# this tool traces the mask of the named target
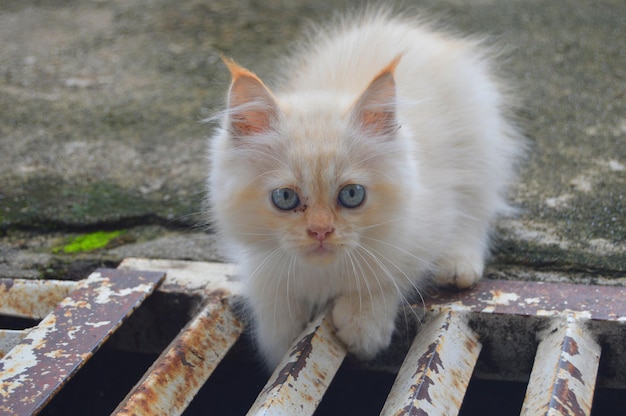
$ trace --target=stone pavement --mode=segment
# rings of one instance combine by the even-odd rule
[[[339,9],[356,5],[357,1],[249,0],[202,0],[62,1],[40,1],[0,2],[0,242],[0,277],[28,277],[81,278],[98,265],[113,266],[127,256],[219,261],[216,238],[200,229],[206,158],[206,139],[212,127],[199,122],[220,108],[228,83],[228,73],[219,59],[220,52],[233,57],[263,77],[271,78],[274,59],[284,53],[308,19],[323,20]],[[510,50],[501,73],[515,82],[522,104],[516,116],[529,140],[529,155],[512,198],[522,211],[518,217],[501,221],[493,259],[487,274],[503,278],[611,283],[626,283],[626,47],[626,2],[619,0],[582,1],[514,0],[468,2],[449,0],[417,2],[461,32],[491,34]]]

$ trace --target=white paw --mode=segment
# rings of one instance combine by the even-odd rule
[[[395,326],[395,311],[390,314],[383,311],[385,305],[380,306],[379,314],[372,310],[369,299],[360,305],[358,301],[348,296],[336,298],[332,312],[332,319],[336,329],[336,334],[349,350],[359,358],[365,360],[374,358],[377,353],[389,346]]]
[[[439,265],[435,273],[435,283],[441,286],[450,286],[462,289],[467,288],[475,284],[482,276],[484,265],[482,257],[478,259],[469,259],[465,257],[459,257],[457,258],[446,258],[439,262]]]

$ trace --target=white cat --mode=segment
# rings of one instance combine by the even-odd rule
[[[225,58],[233,79],[220,125],[211,140],[211,169],[208,184],[213,224],[241,268],[260,349],[269,366],[276,365],[300,331],[318,310],[330,304],[338,337],[358,356],[367,360],[389,345],[398,308],[432,276],[438,284],[468,287],[481,277],[494,218],[508,207],[503,194],[513,175],[514,158],[520,148],[517,131],[506,118],[507,104],[498,81],[492,75],[488,55],[479,43],[430,30],[427,25],[383,11],[369,12],[321,30],[300,47],[300,52],[283,64],[279,78],[271,90],[253,73]]]

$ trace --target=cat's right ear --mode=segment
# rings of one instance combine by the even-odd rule
[[[271,92],[255,74],[239,65],[232,59],[221,57],[231,73],[232,80],[228,95],[228,101],[229,127],[235,136],[245,137],[268,132],[278,116],[279,112],[276,102]]]
[[[398,127],[396,116],[396,85],[394,77],[394,71],[403,55],[398,55],[375,77],[356,102],[352,110],[352,121],[356,127],[369,133],[382,137],[390,137],[397,131]]]

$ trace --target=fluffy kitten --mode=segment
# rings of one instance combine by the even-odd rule
[[[400,304],[431,276],[438,284],[468,287],[481,278],[491,227],[496,216],[506,208],[504,194],[518,147],[515,129],[505,117],[506,104],[484,50],[476,42],[433,31],[426,25],[382,12],[368,12],[357,18],[343,20],[332,29],[320,30],[285,65],[276,85],[270,90],[255,74],[225,58],[233,79],[220,126],[211,140],[211,170],[208,183],[214,225],[240,265],[260,349],[270,367],[277,363],[314,313],[331,303],[331,316],[339,338],[360,358],[370,358],[389,345]]]

